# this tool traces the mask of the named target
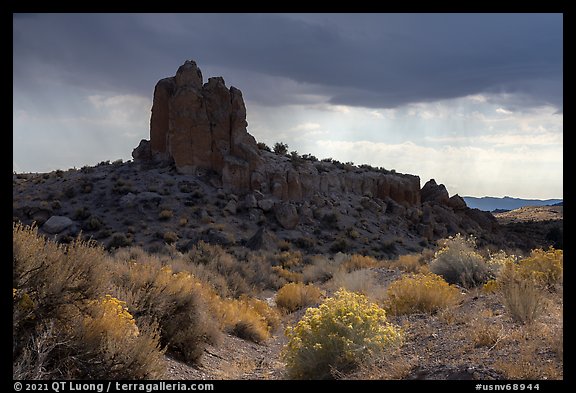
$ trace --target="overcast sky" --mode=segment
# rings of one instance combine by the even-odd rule
[[[507,196],[544,199],[563,198],[563,14],[507,14],[16,14],[13,18],[13,171],[21,172],[42,172],[96,164],[103,160],[131,159],[131,152],[141,139],[149,139],[149,123],[154,85],[159,79],[173,75],[186,59],[196,60],[207,82],[208,77],[223,76],[227,85],[241,89],[247,106],[248,131],[258,140],[271,146],[280,140],[301,154],[310,153],[318,157],[368,164],[420,176],[422,186],[430,177],[447,186],[450,195],[475,196]]]

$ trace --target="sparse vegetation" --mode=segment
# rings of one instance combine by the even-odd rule
[[[282,142],[276,142],[273,147],[274,154],[275,153],[279,155],[286,155],[288,152],[288,145]]]
[[[263,150],[270,152],[272,151],[269,146],[268,146],[263,142],[258,142],[257,145],[258,149]]]

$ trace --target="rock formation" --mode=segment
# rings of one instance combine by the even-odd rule
[[[202,73],[194,61],[188,60],[177,71],[175,76],[159,80],[155,87],[150,126],[150,141],[142,140],[132,154],[135,160],[146,161],[170,158],[181,173],[198,174],[210,172],[216,173],[224,190],[240,193],[258,191],[284,201],[300,201],[319,193],[351,193],[384,199],[389,198],[404,206],[420,205],[420,180],[418,176],[370,171],[349,172],[345,171],[321,170],[330,163],[306,162],[296,165],[287,157],[260,151],[253,136],[247,132],[246,110],[241,91],[233,87],[227,88],[222,77],[214,77],[203,83]]]
[[[246,130],[246,110],[241,91],[233,87],[227,88],[222,77],[210,78],[204,85],[201,71],[194,61],[187,60],[177,71],[175,76],[160,80],[155,86],[150,127],[150,154],[146,150],[146,145],[144,141],[133,154],[134,158],[153,156],[172,159],[180,172],[194,174],[211,170],[221,175],[224,187],[238,191],[246,191],[250,189],[250,174],[262,165],[255,139]]]
[[[258,222],[264,213],[273,212],[277,222],[285,229],[291,230],[311,220],[313,215],[307,201],[316,201],[315,206],[322,206],[326,197],[330,198],[349,193],[358,196],[362,207],[382,217],[391,216],[403,216],[419,235],[430,240],[461,231],[469,232],[492,231],[496,224],[495,219],[488,213],[468,208],[464,200],[458,195],[450,197],[445,187],[432,179],[421,188],[419,176],[386,171],[335,165],[331,162],[315,161],[259,150],[255,138],[247,132],[246,110],[241,91],[234,87],[227,88],[222,77],[212,77],[204,84],[201,71],[194,61],[187,60],[177,71],[175,76],[159,80],[155,87],[150,126],[150,141],[142,140],[132,154],[136,161],[149,162],[160,160],[172,160],[180,173],[211,176],[211,183],[231,193],[244,196],[239,204],[238,197],[228,202],[223,211],[230,215],[236,215],[239,209],[248,209],[251,218]],[[338,225],[345,225],[345,219]]]

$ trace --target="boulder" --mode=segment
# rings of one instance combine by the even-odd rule
[[[296,207],[292,204],[284,202],[276,205],[274,210],[276,219],[284,229],[294,229],[298,225],[299,221],[299,216]]]
[[[57,234],[63,231],[73,225],[75,223],[70,218],[63,216],[51,216],[42,226],[42,230],[48,233],[53,234]]]
[[[225,205],[224,210],[224,211],[234,215],[237,213],[237,202],[234,200],[232,199]]]
[[[257,204],[259,208],[266,212],[270,211],[274,207],[275,203],[273,200],[269,199],[260,199],[262,200],[258,200]]]

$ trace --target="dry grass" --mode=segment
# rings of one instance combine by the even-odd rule
[[[405,272],[410,273],[428,273],[430,270],[426,260],[424,259],[422,254],[405,254],[400,256],[395,260],[387,261],[386,264],[390,269],[399,269]]]
[[[289,312],[293,312],[304,307],[316,304],[320,299],[322,295],[322,291],[312,284],[292,283],[288,283],[277,292],[276,301],[277,306],[286,310]]]
[[[369,359],[360,363],[358,367],[354,372],[347,375],[342,375],[339,379],[362,380],[401,380],[406,379],[417,364],[417,359],[405,356],[397,349],[391,349],[381,354],[375,359]]]
[[[522,380],[541,380],[543,379],[556,380],[563,378],[563,372],[561,363],[546,360],[543,355],[548,351],[554,348],[549,345],[552,338],[546,326],[534,324],[534,325],[520,328],[511,334],[511,338],[517,343],[517,351],[502,359],[495,361],[494,366],[497,370],[501,371],[507,379]]]
[[[380,265],[379,261],[372,257],[355,254],[343,261],[341,267],[349,272],[356,270],[377,267]]]
[[[544,294],[543,289],[538,286],[536,281],[532,277],[524,275],[514,264],[508,264],[502,269],[498,278],[498,290],[502,297],[502,301],[512,318],[516,321],[525,324],[533,323],[545,310]]]
[[[374,272],[372,270],[366,269],[354,270],[349,272],[343,269],[336,272],[331,280],[327,284],[329,288],[334,290],[345,289],[351,292],[354,292],[362,294],[376,301],[379,301],[383,299],[385,295],[385,288],[377,284]]]
[[[489,320],[486,314],[473,317],[470,321],[467,330],[467,334],[475,348],[486,347],[490,350],[494,348],[501,340],[505,338],[506,334],[505,327],[501,324],[496,323],[492,320]]]
[[[427,274],[413,274],[405,276],[391,283],[387,290],[387,298],[385,304],[385,308],[392,314],[396,315],[423,312],[430,313],[456,305],[460,300],[460,291],[455,287],[445,282],[440,276],[431,273]]]

